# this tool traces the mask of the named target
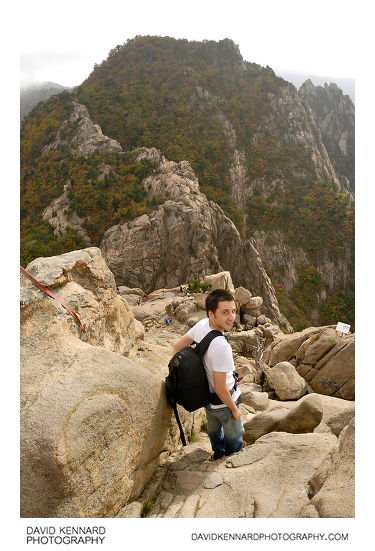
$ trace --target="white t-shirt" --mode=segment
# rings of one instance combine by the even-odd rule
[[[214,392],[214,384],[213,371],[226,373],[226,383],[229,390],[233,388],[235,381],[233,374],[235,368],[233,358],[231,345],[227,342],[224,336],[218,336],[212,340],[206,353],[203,358],[203,363],[206,371],[210,392]],[[209,324],[209,318],[204,318],[192,327],[187,333],[189,337],[198,343],[212,330]],[[238,387],[231,396],[234,402],[238,399],[241,393]],[[220,405],[214,405],[210,404],[211,408],[216,409],[226,407],[224,404]]]

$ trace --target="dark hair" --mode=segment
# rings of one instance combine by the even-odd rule
[[[207,295],[205,303],[207,316],[209,311],[215,312],[218,307],[219,302],[226,301],[234,301],[234,297],[230,292],[225,289],[215,289]]]

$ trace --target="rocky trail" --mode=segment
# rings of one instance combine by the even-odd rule
[[[321,513],[336,510],[339,503],[341,516],[350,516],[351,501],[341,501],[331,487],[329,494],[323,489],[319,492],[323,478],[327,475],[321,465],[335,447],[336,439],[334,435],[325,433],[295,434],[272,432],[259,439],[255,444],[246,446],[241,452],[215,461],[211,461],[212,453],[207,433],[201,432],[185,448],[169,458],[168,462],[156,471],[140,497],[123,508],[116,517],[123,518],[135,517],[160,518],[278,518],[315,517],[326,516]],[[349,446],[353,430],[353,422],[343,436],[340,443],[346,454],[347,468],[353,448]]]
[[[238,312],[233,330],[227,334],[232,350],[242,396],[241,409],[246,447],[239,453],[214,461],[205,426],[204,408],[191,413],[178,408],[188,445],[182,448],[172,408],[167,402],[164,383],[173,345],[188,328],[204,316],[205,293],[182,294],[178,288],[158,290],[145,296],[142,289],[118,287],[98,248],[90,248],[54,257],[36,259],[26,268],[36,279],[48,287],[77,313],[87,329],[83,332],[72,315],[57,302],[41,292],[25,277],[21,275],[21,517],[123,518],[243,518],[354,517],[354,335],[339,336],[334,326],[310,327],[301,332],[286,334],[262,312],[262,297],[253,297],[247,288],[234,288],[229,271],[207,276],[212,288],[224,287],[234,293]],[[258,355],[260,343],[264,349],[263,359]]]

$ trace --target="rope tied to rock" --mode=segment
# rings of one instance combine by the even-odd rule
[[[83,332],[87,331],[86,330],[86,325],[82,324],[80,319],[76,312],[74,311],[61,300],[61,299],[51,292],[48,288],[43,285],[30,274],[20,265],[20,270],[22,274],[26,277],[40,290],[52,298],[56,300],[74,317],[79,324]]]

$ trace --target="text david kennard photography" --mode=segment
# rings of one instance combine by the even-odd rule
[[[106,531],[105,527],[101,526],[64,526],[56,527],[52,526],[38,527],[27,526],[27,544],[103,544],[105,537],[104,535]]]

